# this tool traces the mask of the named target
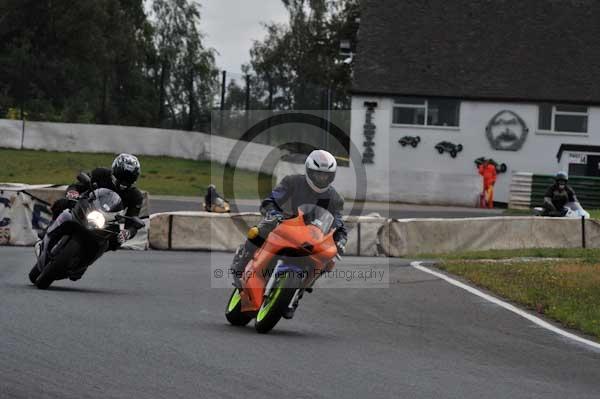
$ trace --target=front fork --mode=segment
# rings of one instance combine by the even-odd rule
[[[59,251],[66,243],[70,237],[67,235],[63,236],[54,244],[50,248],[51,240],[47,234],[44,238],[40,252],[40,254],[37,260],[37,266],[40,271],[46,266],[49,262]]]
[[[283,262],[282,260],[278,260],[272,274],[271,275],[266,285],[263,297],[266,298],[269,296],[275,284],[278,279],[277,277],[279,272],[279,269]]]
[[[265,288],[264,295],[265,300],[271,293],[276,284],[279,279],[280,268],[283,263],[283,260],[278,260],[272,274],[269,279]],[[293,309],[297,308],[299,301],[303,297],[304,288],[297,288],[294,294],[287,307]]]

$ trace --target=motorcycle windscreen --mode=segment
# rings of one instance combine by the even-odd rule
[[[334,222],[334,218],[332,214],[327,210],[321,207],[314,205],[305,204],[297,208],[303,213],[304,223],[308,225],[313,225],[317,227],[325,234],[329,232]]]
[[[100,188],[94,191],[94,199],[91,204],[93,208],[109,214],[120,212],[123,210],[123,206],[121,198],[118,194],[113,191],[109,189],[104,188]]]

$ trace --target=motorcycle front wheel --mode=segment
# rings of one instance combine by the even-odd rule
[[[72,237],[54,258],[41,272],[34,284],[40,289],[46,289],[58,278],[67,274],[68,266],[75,260],[79,258],[80,249],[81,249],[79,242]]]
[[[252,315],[241,311],[241,299],[239,290],[235,288],[232,293],[229,299],[225,314],[226,318],[229,322],[231,324],[235,326],[244,326],[248,324],[252,319]]]
[[[283,313],[291,301],[296,291],[300,286],[301,280],[296,273],[288,272],[280,276],[276,286],[271,291],[268,297],[264,298],[263,303],[256,316],[255,329],[260,333],[267,333],[272,330],[281,318]]]

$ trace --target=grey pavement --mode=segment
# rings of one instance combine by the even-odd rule
[[[210,288],[210,265],[228,265],[232,254],[189,252],[140,252],[122,251],[107,254],[78,282],[60,281],[44,292],[30,286],[26,276],[33,259],[32,248],[0,247],[0,398],[262,398],[478,398],[597,398],[600,391],[600,354],[547,331],[503,309],[411,267],[406,260],[391,260],[390,288],[352,289],[322,288],[304,296],[294,320],[280,322],[269,335],[258,335],[251,325],[241,328],[228,325],[223,313],[230,290]],[[389,261],[383,258],[344,258],[342,265],[378,265]]]

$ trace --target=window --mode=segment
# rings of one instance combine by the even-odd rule
[[[427,99],[411,97],[399,97],[394,100],[392,124],[409,125],[436,126],[459,127],[459,115],[460,101],[449,99]]]
[[[539,107],[539,117],[538,126],[539,130],[555,132],[580,133],[588,133],[588,106],[541,104]]]

